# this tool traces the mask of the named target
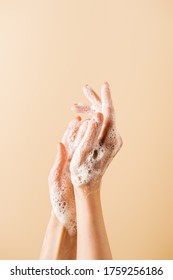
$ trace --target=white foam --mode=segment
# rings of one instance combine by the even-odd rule
[[[71,175],[71,179],[74,186],[75,187],[80,187],[88,185],[97,181],[100,180],[108,166],[114,157],[121,147],[122,144],[120,136],[116,130],[112,128],[108,133],[106,140],[104,144],[100,144],[96,143],[94,147],[92,148],[89,142],[87,147],[91,148],[90,152],[87,154],[83,162],[81,162],[78,160],[81,156],[81,151],[82,147],[79,146],[76,150],[73,156],[70,167]]]
[[[66,166],[66,168],[60,178],[60,181],[57,180],[55,176],[56,176],[56,171],[49,174],[50,199],[53,210],[59,222],[64,225],[70,235],[72,235],[76,234],[77,229],[76,224],[76,214],[74,197],[73,188],[68,177],[69,177],[67,171],[69,167]]]

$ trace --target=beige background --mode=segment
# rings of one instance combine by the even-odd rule
[[[50,206],[47,182],[47,177],[55,156],[57,142],[62,136],[70,119],[75,115],[69,110],[73,102],[85,101],[81,87],[88,82],[98,93],[102,83],[108,79],[111,86],[113,98],[117,113],[118,129],[124,140],[124,146],[107,171],[102,186],[102,198],[105,221],[114,258],[121,259],[173,259],[173,124],[173,80],[173,0],[123,0],[68,0],[64,1],[52,0],[35,0],[31,1],[17,0],[0,0],[0,126],[1,130],[0,143],[0,259],[38,259],[39,254],[50,213]]]

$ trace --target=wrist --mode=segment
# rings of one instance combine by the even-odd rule
[[[97,218],[98,220],[101,214],[101,206],[100,189],[98,189],[96,190],[86,194],[86,193],[75,191],[75,196],[77,215],[77,224],[80,220],[80,222],[88,224],[89,223],[95,223]],[[84,218],[85,216],[85,220]]]
[[[98,185],[88,185],[78,186],[74,186],[74,189],[75,201],[82,200],[88,200],[93,201],[98,199],[99,197],[100,199],[100,184],[96,184]]]
[[[50,219],[50,223],[56,226],[56,225],[60,224],[53,210],[51,212]],[[63,226],[63,225],[62,224],[62,226]]]

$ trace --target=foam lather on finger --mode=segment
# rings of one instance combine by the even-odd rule
[[[89,120],[85,120],[85,122],[84,120],[80,127],[76,138],[74,144],[75,148],[76,147],[79,145],[83,138],[85,134],[88,124]]]
[[[75,162],[76,165],[80,165],[80,163],[84,161],[85,157],[85,156],[88,152],[88,151],[92,149],[93,144],[97,139],[101,129],[103,119],[101,113],[97,113],[90,121],[87,121],[87,127],[83,137],[81,140],[81,141],[75,151],[73,157],[73,162]],[[70,166],[70,168],[73,168],[73,163]]]
[[[66,130],[64,135],[62,139],[62,144],[63,142],[66,146],[69,141],[74,141],[76,133],[80,126],[81,117],[77,116],[79,117],[77,117],[70,121],[70,122],[67,129]]]
[[[104,148],[102,148],[100,144],[95,145],[98,143],[98,138],[103,120],[103,117],[101,113],[98,113],[89,121],[87,130],[85,135],[81,143],[74,153],[70,166],[71,174],[71,179],[74,186],[86,185],[94,178],[98,177],[100,173],[100,169],[98,168],[97,167],[97,162],[102,159],[102,157],[104,153]],[[94,149],[93,151],[93,147],[95,147]]]
[[[70,122],[66,131],[62,139],[62,141],[67,151],[67,157],[69,161],[70,161],[75,149],[75,144],[74,144],[78,134],[79,129],[82,123],[81,118],[78,116]]]
[[[84,145],[88,147],[92,145],[99,132],[100,131],[103,119],[102,114],[100,113],[96,113],[90,121],[88,122],[86,131],[84,136],[80,144],[80,148],[81,147]],[[81,148],[84,149],[85,149],[85,147]]]
[[[82,103],[76,103],[78,104],[73,104],[72,108],[71,109],[77,113],[84,114],[88,114],[86,115],[91,116],[96,112],[94,108],[91,106],[86,105]]]
[[[105,106],[112,107],[112,101],[111,97],[110,88],[108,82],[105,82],[102,86],[101,88],[101,92],[102,106]]]

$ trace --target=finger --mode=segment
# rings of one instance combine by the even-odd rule
[[[58,142],[57,148],[57,152],[55,161],[51,169],[49,176],[49,182],[50,184],[55,181],[59,179],[57,178],[61,175],[62,171],[63,168],[66,161],[66,150],[64,145],[60,142],[59,144]]]
[[[110,89],[108,82],[106,82],[102,85],[101,89],[101,93],[102,107],[102,111],[104,118],[104,120],[103,124],[99,138],[100,142],[104,142],[104,141],[109,130],[111,125],[113,125],[115,126],[114,114],[114,110],[111,96]]]
[[[57,169],[58,172],[61,172],[66,160],[66,150],[64,145],[62,144],[64,143],[59,142],[57,146],[57,156],[55,161],[54,168]]]
[[[80,103],[76,103],[78,104],[73,104],[73,105],[71,109],[77,113],[82,114],[87,114],[88,116],[92,116],[94,114],[95,110],[93,109],[91,108],[93,107]]]
[[[101,95],[102,109],[107,108],[111,108],[112,110],[113,105],[111,96],[110,87],[108,82],[106,82],[102,85],[101,90]]]
[[[83,162],[86,157],[87,154],[92,150],[93,146],[97,141],[100,133],[103,122],[103,115],[100,113],[96,113],[92,119],[88,122],[87,128],[84,136],[80,144],[79,150],[80,152],[80,163]]]
[[[101,100],[100,98],[90,86],[86,85],[83,88],[83,92],[88,99],[90,101],[94,108],[97,112],[101,112]]]
[[[78,131],[77,136],[75,140],[75,147],[77,147],[79,145],[83,138],[85,134],[89,121],[90,120],[85,120],[81,125]]]
[[[66,131],[62,139],[62,143],[67,147],[69,141],[73,142],[75,140],[76,134],[81,124],[81,118],[82,117],[78,116],[71,121],[70,122]]]
[[[96,113],[93,118],[89,121],[88,120],[87,128],[83,137],[82,140],[79,145],[76,149],[73,156],[70,166],[70,167],[71,172],[75,172],[76,168],[80,167],[83,162],[85,161],[87,154],[91,151],[93,142],[96,141],[98,136],[100,132],[103,121],[103,115],[100,113]]]
[[[89,147],[90,145],[91,147],[97,138],[100,132],[103,121],[103,117],[102,113],[96,113],[93,117],[88,123],[87,129],[85,134],[81,143],[81,147],[84,144]]]

